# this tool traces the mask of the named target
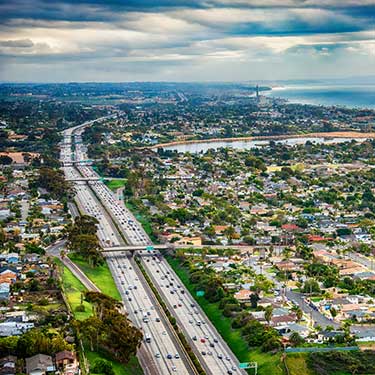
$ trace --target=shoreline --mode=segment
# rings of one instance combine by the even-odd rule
[[[343,138],[366,139],[375,139],[375,132],[370,132],[364,133],[353,131],[341,131],[337,132],[326,132],[316,133],[294,134],[289,134],[269,136],[252,136],[240,137],[222,138],[202,139],[196,140],[174,141],[166,143],[161,143],[151,146],[142,147],[144,148],[154,150],[160,148],[183,145],[196,144],[206,143],[223,142],[228,142],[228,143],[240,141],[272,140],[279,140],[299,138]]]

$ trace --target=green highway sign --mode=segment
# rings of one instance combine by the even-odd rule
[[[147,246],[146,249],[148,251],[153,251],[154,249],[154,247],[152,246]]]
[[[197,291],[196,294],[197,297],[203,297],[205,295],[205,291]]]
[[[240,369],[245,369],[249,368],[249,363],[240,363],[239,366]]]

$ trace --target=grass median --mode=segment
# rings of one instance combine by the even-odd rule
[[[91,267],[85,259],[73,253],[69,254],[69,258],[78,266],[79,266],[89,279],[100,289],[102,293],[107,295],[117,300],[121,301],[121,297],[118,291],[110,270],[106,262],[99,266],[95,267]]]
[[[284,375],[285,373],[284,366],[281,359],[281,354],[279,353],[274,354],[261,352],[260,349],[254,349],[250,348],[237,329],[232,329],[231,325],[232,319],[223,316],[222,312],[219,308],[219,303],[210,303],[203,297],[197,297],[196,294],[195,286],[190,283],[189,274],[185,268],[181,267],[178,260],[167,255],[166,259],[177,274],[183,283],[204,311],[219,333],[227,343],[240,362],[249,362],[256,361],[258,364],[258,375]],[[254,373],[253,369],[248,371],[250,374]]]
[[[63,290],[75,319],[82,320],[89,318],[92,314],[92,305],[84,300],[83,303],[85,310],[84,312],[76,311],[77,306],[81,305],[81,295],[87,290],[83,284],[74,276],[72,272],[57,259],[56,261],[59,266],[63,286]],[[96,359],[104,359],[111,362],[115,375],[142,375],[143,371],[136,356],[132,356],[126,365],[120,363],[114,360],[110,360],[105,354],[90,351],[86,346],[85,349],[85,354],[91,367],[93,366]],[[98,279],[103,281],[108,278],[104,277]],[[116,291],[118,290],[114,284],[114,286]],[[77,263],[80,267],[82,265]]]

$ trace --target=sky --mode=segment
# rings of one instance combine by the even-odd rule
[[[375,76],[375,0],[10,0],[0,0],[0,81],[35,82],[80,82],[95,81],[99,82],[150,81],[243,81],[340,78],[359,76]]]

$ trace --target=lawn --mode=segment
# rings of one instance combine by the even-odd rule
[[[122,180],[115,180],[105,181],[105,183],[110,189],[114,191],[125,186],[126,182],[126,180],[124,179]]]
[[[75,264],[77,264],[90,280],[98,286],[101,292],[117,300],[121,300],[121,297],[118,291],[115,283],[113,279],[112,275],[106,262],[103,265],[93,268],[81,257],[75,254],[70,254],[69,257]]]
[[[84,286],[71,272],[66,266],[60,266],[63,267],[62,277],[62,281],[64,289],[65,294],[74,316],[78,320],[84,320],[92,315],[92,305],[84,300],[82,304],[86,307],[84,312],[78,312],[74,309],[81,304],[81,294],[87,290]]]
[[[264,353],[259,350],[250,349],[245,341],[241,336],[239,330],[235,330],[231,328],[231,319],[223,316],[218,303],[210,303],[203,297],[197,297],[196,295],[194,286],[190,283],[188,273],[184,268],[180,267],[178,260],[167,256],[167,260],[178,275],[184,284],[202,308],[210,320],[227,343],[240,362],[247,362],[256,361],[258,364],[258,375],[266,375],[270,374],[275,375],[283,375],[285,374],[283,366],[281,362],[281,353],[275,354]],[[248,371],[251,374],[252,369]]]
[[[84,320],[92,315],[92,305],[84,300],[83,304],[85,307],[85,312],[78,312],[74,310],[80,304],[81,298],[81,293],[86,291],[86,289],[76,277],[71,273],[69,269],[62,265],[62,263],[57,260],[61,267],[63,267],[62,279],[65,294],[68,300],[68,302],[74,314],[74,317],[78,320]],[[92,364],[96,358],[103,358],[108,360],[112,363],[115,375],[142,375],[143,372],[136,356],[132,356],[128,364],[124,365],[118,362],[110,360],[104,356],[96,352],[92,352],[86,349],[85,354],[90,364]]]
[[[118,362],[111,360],[108,359],[106,356],[96,352],[93,352],[89,351],[86,347],[85,353],[88,360],[91,366],[94,364],[95,359],[103,358],[104,359],[108,360],[112,363],[113,369],[115,373],[115,375],[142,375],[143,373],[142,368],[141,368],[139,363],[137,357],[133,356],[130,360],[128,364],[125,366],[122,364]]]
[[[316,373],[315,372],[308,368],[306,361],[307,354],[305,353],[294,353],[292,354],[288,354],[286,357],[286,364],[289,370],[289,374],[292,375],[298,375],[302,374],[307,375],[313,375]]]

